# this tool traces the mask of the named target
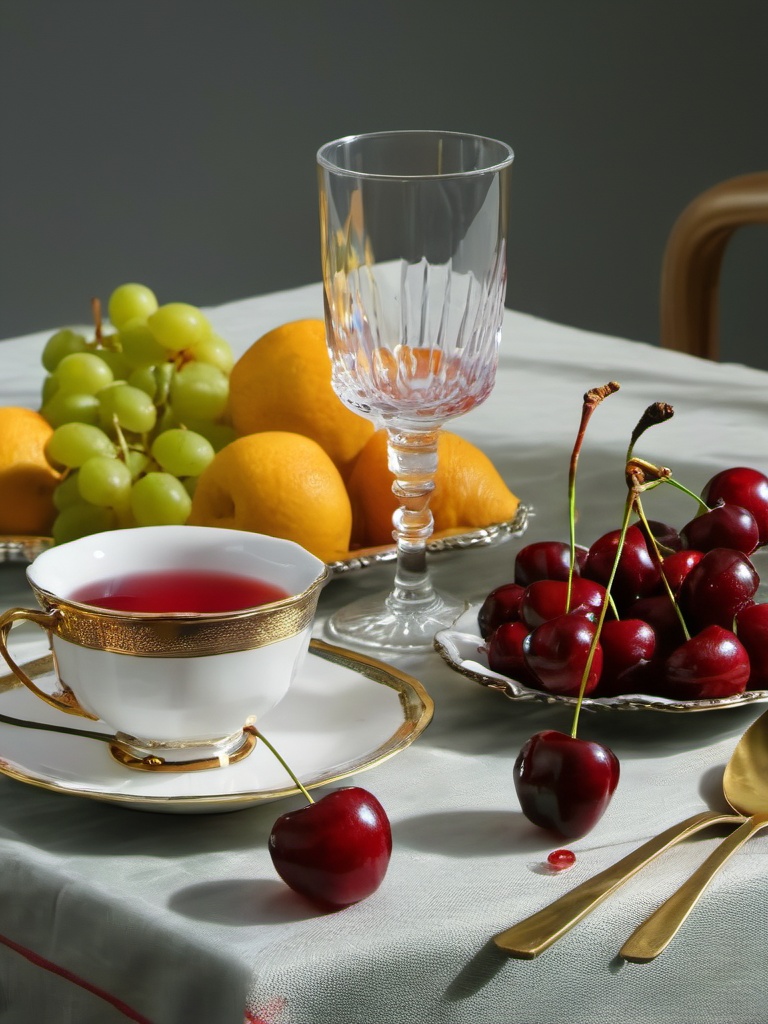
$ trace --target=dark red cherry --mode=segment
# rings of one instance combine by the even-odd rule
[[[749,657],[751,673],[746,687],[751,690],[760,689],[768,689],[768,604],[758,603],[747,606],[738,613],[736,620],[738,638],[745,648]]]
[[[749,558],[741,552],[728,548],[715,548],[707,553],[687,575],[680,591],[679,601],[683,615],[690,631],[696,632],[711,624],[716,624],[731,630],[736,613],[751,602],[759,584],[759,577]]]
[[[611,591],[613,598],[620,607],[625,607],[635,600],[652,592],[660,579],[658,565],[648,552],[645,537],[635,524],[627,529],[624,544]],[[620,537],[621,531],[615,530],[603,535],[591,545],[582,573],[584,577],[598,582],[606,586],[613,566]]]
[[[391,826],[382,805],[371,793],[359,787],[345,787],[333,790],[317,801],[281,815],[275,822],[269,838],[269,850],[275,869],[288,886],[323,907],[333,909],[344,907],[364,899],[378,888],[386,873],[392,849]]]
[[[691,549],[687,549],[674,552],[663,559],[663,572],[674,595],[678,594],[685,578],[690,571],[703,557],[703,552]],[[657,589],[660,593],[667,593],[661,581]]]
[[[726,547],[733,548],[749,555],[757,548],[759,541],[759,532],[757,523],[751,512],[739,505],[722,503],[694,518],[681,529],[680,534],[685,547],[705,552],[718,547]]]
[[[603,665],[599,684],[595,692],[598,695],[613,695],[638,691],[638,687],[643,685],[647,664],[654,658],[656,646],[656,637],[653,628],[646,622],[640,619],[605,620],[599,639],[603,654]]]
[[[738,694],[744,691],[750,675],[750,665],[747,651],[734,633],[717,625],[709,625],[670,654],[664,665],[665,696],[682,700],[695,700],[720,698]]]
[[[587,662],[596,627],[592,620],[582,615],[568,614],[544,622],[530,633],[523,646],[523,650],[526,664],[538,681],[540,687],[550,693],[568,696],[577,696],[580,690],[582,678]],[[590,667],[585,690],[586,696],[594,690],[599,680],[602,667],[602,650],[598,641]]]
[[[525,588],[515,583],[507,583],[495,588],[486,597],[478,613],[478,624],[481,636],[485,639],[489,637],[500,624],[518,620],[520,604]]]
[[[630,605],[626,612],[627,616],[645,621],[653,628],[656,639],[656,653],[669,652],[685,641],[685,635],[679,617],[672,602],[666,593],[645,597]]]
[[[719,501],[736,504],[750,511],[757,522],[760,546],[768,542],[768,477],[757,470],[746,467],[734,467],[719,472],[709,480],[702,490],[702,498],[711,508]]]
[[[605,588],[593,581],[574,576],[571,588],[570,603],[567,607],[568,589],[567,582],[554,580],[540,580],[531,584],[526,588],[520,604],[519,617],[532,629],[549,620],[568,612],[584,615],[589,614],[598,614],[605,598]]]
[[[514,565],[514,581],[524,587],[536,581],[546,579],[567,580],[570,567],[570,544],[559,541],[542,541],[528,544],[517,553]],[[586,549],[577,545],[575,573],[579,574],[587,553]]]
[[[486,646],[486,652],[489,666],[493,671],[530,686],[538,687],[538,682],[528,667],[523,651],[524,643],[529,633],[528,627],[520,621],[515,621],[501,624],[488,639]]]
[[[647,520],[651,535],[654,537],[663,557],[669,553],[680,550],[682,543],[679,533],[674,527],[666,523],[654,520]],[[648,533],[644,523],[641,521],[636,524],[646,539],[646,545],[652,557],[655,557],[655,550],[648,540]]]
[[[545,730],[534,735],[525,743],[516,760],[513,771],[514,783],[523,814],[533,823],[567,838],[577,838],[589,832],[602,817],[618,784],[620,772],[619,761],[613,752],[602,744],[576,738],[555,730]]]

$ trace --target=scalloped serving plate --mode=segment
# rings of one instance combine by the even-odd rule
[[[484,642],[478,631],[477,616],[480,606],[479,602],[467,610],[454,624],[453,628],[437,632],[434,647],[452,669],[468,678],[490,689],[495,690],[510,700],[575,706],[577,698],[554,695],[530,687],[489,669],[484,649]],[[732,697],[691,701],[678,701],[645,694],[629,694],[600,698],[586,697],[583,702],[584,709],[614,711],[636,711],[645,710],[676,713],[702,712],[743,706],[748,704],[768,702],[768,690],[752,690]]]
[[[498,545],[512,538],[521,536],[526,530],[532,508],[521,504],[511,519],[458,533],[434,537],[426,544],[429,554],[441,554]],[[381,564],[395,562],[397,555],[396,548],[393,544],[387,546],[356,550],[349,553],[347,558],[328,563],[334,577],[340,577]],[[39,554],[53,544],[50,537],[0,536],[0,562],[30,562]]]

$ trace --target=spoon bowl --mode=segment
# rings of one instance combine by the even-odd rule
[[[723,792],[728,803],[737,813],[748,817],[730,836],[723,841],[688,880],[635,930],[620,951],[620,956],[631,962],[646,963],[656,958],[666,947],[678,931],[718,870],[751,836],[768,826],[768,712],[764,712],[743,734],[726,767],[723,778]]]
[[[768,814],[768,712],[764,712],[745,732],[734,751],[725,769],[723,779],[723,792],[730,806],[744,815]]]

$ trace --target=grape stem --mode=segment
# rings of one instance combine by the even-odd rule
[[[92,297],[91,302],[92,316],[94,321],[96,346],[102,345],[103,338],[102,329],[102,321],[101,302],[98,297]]]

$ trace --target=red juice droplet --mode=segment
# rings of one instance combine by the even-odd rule
[[[547,858],[547,863],[552,870],[559,871],[572,867],[576,860],[576,856],[571,850],[565,849],[558,849],[549,854]]]

